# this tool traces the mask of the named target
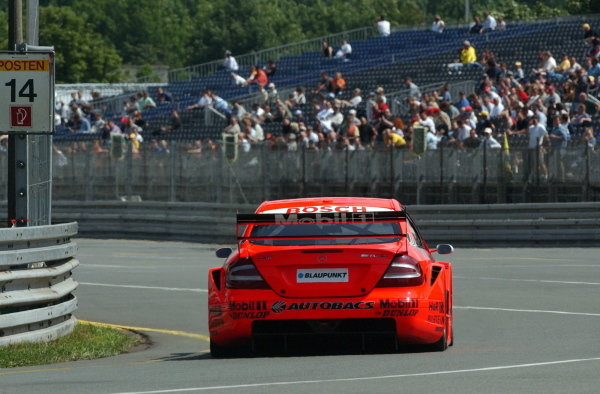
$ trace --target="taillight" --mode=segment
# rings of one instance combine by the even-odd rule
[[[411,257],[406,255],[397,255],[393,260],[383,277],[378,283],[377,287],[389,287],[412,286],[421,285],[423,282],[423,275],[418,261]]]
[[[240,258],[231,264],[228,269],[226,279],[226,286],[231,289],[269,289],[269,287],[260,274],[250,258]]]

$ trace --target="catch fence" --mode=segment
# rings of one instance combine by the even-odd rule
[[[471,150],[446,147],[419,155],[405,149],[343,150],[310,150],[299,147],[294,151],[289,151],[284,143],[275,146],[266,144],[252,145],[247,153],[239,147],[235,161],[228,160],[220,144],[199,152],[192,143],[173,142],[168,152],[157,152],[147,144],[138,152],[127,151],[121,159],[115,159],[109,150],[103,149],[96,143],[80,142],[58,147],[54,154],[53,197],[57,200],[125,200],[236,203],[254,204],[265,200],[315,196],[365,196],[397,198],[407,204],[419,204],[596,201],[600,199],[600,154],[583,144],[560,150],[513,148],[509,150],[476,148]]]

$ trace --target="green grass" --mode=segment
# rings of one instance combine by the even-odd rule
[[[50,342],[38,343],[23,343],[0,348],[0,368],[17,367],[48,364],[72,361],[93,359],[117,355],[127,351],[141,341],[139,339],[120,330],[78,323],[72,333]]]

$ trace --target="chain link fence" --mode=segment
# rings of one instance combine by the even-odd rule
[[[124,200],[238,203],[256,203],[266,200],[315,196],[365,196],[397,198],[408,204],[536,202],[591,201],[600,199],[600,153],[584,145],[554,151],[525,149],[495,150],[442,148],[419,155],[403,149],[349,150],[281,150],[265,144],[251,146],[248,152],[239,151],[234,162],[227,159],[222,145],[216,144],[200,151],[193,143],[172,143],[166,152],[147,146],[138,152],[127,151],[121,159],[116,159],[110,150],[101,148],[97,142],[80,142],[54,148],[53,198],[57,200]]]

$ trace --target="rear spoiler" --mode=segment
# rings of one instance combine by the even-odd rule
[[[244,231],[240,231],[240,227],[251,225],[292,225],[315,224],[368,223],[385,222],[395,222],[406,219],[406,213],[403,211],[378,211],[374,212],[343,212],[323,213],[263,214],[237,214],[236,223],[238,241],[250,239],[259,240],[288,239],[305,239],[328,238],[381,238],[388,237],[392,238],[401,236],[404,234],[384,234],[362,235],[331,235],[309,236],[280,236],[258,237],[247,237],[242,235]]]

